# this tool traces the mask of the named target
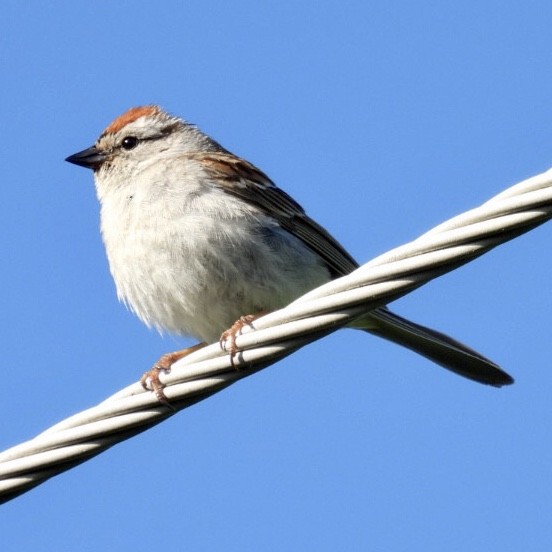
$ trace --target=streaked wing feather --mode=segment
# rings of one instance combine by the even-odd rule
[[[322,227],[307,215],[302,207],[285,192],[274,184],[267,175],[248,162],[232,155],[215,153],[207,154],[203,153],[196,155],[208,173],[212,173],[213,181],[224,187],[225,191],[240,198],[271,216],[284,228],[301,240],[324,260],[333,275],[338,276],[345,275],[359,266],[345,249]]]

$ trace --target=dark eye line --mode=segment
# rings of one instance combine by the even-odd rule
[[[162,133],[144,138],[139,138],[133,135],[125,136],[122,140],[120,146],[124,149],[130,150],[135,148],[140,142],[154,141],[164,137],[167,133]],[[127,146],[125,148],[125,141]]]

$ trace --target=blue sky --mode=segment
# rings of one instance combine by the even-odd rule
[[[25,441],[63,418],[95,404],[136,379],[162,353],[193,342],[151,333],[117,302],[98,230],[98,208],[90,172],[63,162],[66,156],[90,145],[110,120],[131,106],[155,102],[199,125],[232,151],[254,162],[295,198],[363,262],[490,198],[502,189],[552,166],[552,49],[550,45],[551,6],[549,2],[286,2],[220,1],[3,3],[0,31],[1,206],[0,228],[3,373],[0,449]],[[1,550],[303,550],[544,551],[552,548],[552,448],[551,255],[552,224],[548,224],[403,298],[392,307],[400,313],[455,336],[501,364],[516,378],[516,385],[499,391],[461,379],[398,347],[354,331],[340,331],[3,506],[0,519]]]

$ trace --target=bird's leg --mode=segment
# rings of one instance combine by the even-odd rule
[[[232,366],[235,367],[234,362],[234,358],[238,352],[238,349],[236,345],[236,339],[244,327],[248,326],[254,329],[253,321],[266,314],[266,311],[262,311],[256,314],[251,314],[242,316],[228,329],[222,333],[219,341],[221,348],[229,351]],[[229,346],[225,345],[229,342]]]
[[[177,361],[194,352],[206,346],[206,342],[200,342],[194,346],[162,355],[149,371],[143,374],[140,381],[144,389],[153,391],[160,402],[162,402],[170,406],[169,402],[163,391],[164,385],[160,380],[159,376],[161,372],[169,373],[173,364]]]

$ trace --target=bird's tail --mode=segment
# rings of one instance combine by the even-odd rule
[[[443,367],[465,377],[481,383],[497,387],[514,383],[514,379],[493,362],[472,349],[444,334],[407,320],[393,313],[386,308],[380,308],[357,320],[351,326],[362,329],[410,349]]]

